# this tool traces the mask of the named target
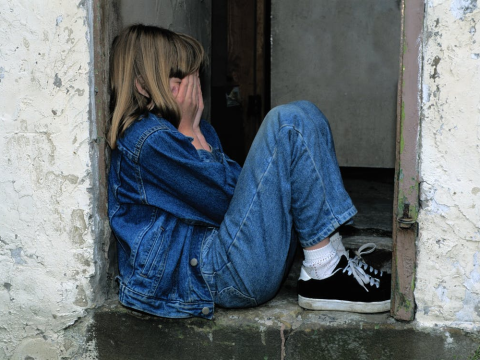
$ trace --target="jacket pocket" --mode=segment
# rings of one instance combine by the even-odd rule
[[[165,267],[165,261],[167,253],[163,248],[163,245],[165,237],[165,232],[163,227],[160,227],[156,233],[154,238],[149,247],[147,243],[141,250],[145,253],[142,254],[145,259],[144,263],[141,266],[140,276],[147,278],[161,278]]]

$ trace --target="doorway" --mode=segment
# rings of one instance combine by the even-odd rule
[[[366,243],[375,243],[377,250],[365,260],[383,270],[392,271],[392,254],[397,222],[397,207],[395,181],[401,174],[398,161],[399,139],[401,137],[398,100],[402,95],[398,84],[402,82],[401,59],[404,2],[399,0],[378,1],[369,0],[354,4],[347,0],[335,0],[320,4],[314,0],[295,2],[284,0],[241,0],[213,1],[212,7],[212,122],[218,131],[227,153],[241,164],[264,115],[273,106],[294,100],[307,99],[318,105],[329,119],[335,140],[337,155],[345,185],[359,211],[352,225],[342,227],[340,231],[347,247],[355,249]],[[413,307],[409,314],[401,317],[405,320],[413,319]],[[400,294],[402,299],[411,297],[413,304],[413,286],[409,295]],[[412,273],[414,265],[410,263],[408,272]],[[298,263],[292,271],[299,271]],[[416,235],[409,233],[410,240]]]
[[[95,47],[98,52],[95,56],[98,73],[105,77],[108,72],[105,59],[112,38],[119,28],[136,21],[156,24],[191,34],[198,38],[211,54],[211,60],[203,81],[207,115],[217,129],[228,154],[241,163],[264,116],[271,106],[283,101],[275,90],[275,82],[285,74],[274,52],[283,37],[278,32],[297,26],[284,22],[291,17],[306,21],[311,14],[316,14],[313,23],[323,26],[326,34],[328,20],[337,19],[335,11],[343,13],[340,17],[353,19],[340,26],[337,41],[329,40],[332,46],[340,44],[344,36],[362,40],[375,33],[386,40],[386,47],[398,49],[395,62],[391,56],[391,65],[388,71],[375,71],[379,62],[367,63],[367,70],[391,76],[387,81],[391,92],[384,101],[387,92],[371,84],[371,77],[366,77],[365,83],[369,85],[359,92],[360,99],[374,97],[377,103],[363,108],[361,103],[346,100],[346,96],[350,96],[349,87],[334,91],[330,89],[333,85],[359,82],[365,74],[357,65],[363,63],[357,54],[343,56],[354,61],[353,66],[346,63],[336,64],[335,58],[329,62],[321,57],[311,57],[337,70],[330,69],[330,79],[326,90],[312,92],[325,97],[320,100],[290,91],[288,101],[304,98],[319,104],[331,122],[345,184],[362,214],[366,214],[360,198],[375,199],[370,203],[366,201],[365,206],[375,204],[373,209],[383,216],[382,222],[372,225],[358,216],[353,227],[342,229],[352,248],[375,237],[377,249],[393,252],[394,297],[393,312],[398,319],[412,320],[414,313],[413,301],[416,224],[416,215],[418,211],[418,181],[416,158],[419,113],[418,94],[418,69],[419,38],[423,21],[423,4],[421,0],[413,0],[406,9],[404,0],[389,0],[390,9],[398,9],[394,26],[397,36],[387,37],[369,10],[358,11],[347,1],[338,0],[322,4],[324,14],[299,8],[287,11],[285,7],[294,5],[284,0],[215,0],[172,3],[159,0],[121,1],[115,6],[102,0],[98,0],[94,15],[104,22],[94,22],[97,33]],[[394,144],[375,146],[373,155],[360,157],[339,149],[353,149],[357,152],[358,146],[348,146],[352,134],[363,140],[370,138],[385,144],[384,140],[394,138]],[[367,122],[375,116],[366,116],[370,107],[379,107],[393,115],[387,118],[394,123],[393,130],[378,136],[379,124]],[[302,51],[314,49],[316,37],[308,30],[299,32],[297,39],[307,39],[313,46],[303,46]],[[351,30],[355,17],[367,30],[367,35]],[[318,8],[318,2],[310,0],[293,6],[311,6],[310,10]],[[95,80],[101,90],[108,83],[97,75]],[[353,109],[355,117],[342,115],[343,108]],[[342,71],[346,77],[344,82],[336,80],[336,75]],[[344,118],[358,121],[342,128]],[[389,230],[381,224],[388,224],[387,216],[391,218]],[[378,46],[379,36],[373,40],[373,45]],[[327,100],[341,99],[334,105]],[[367,7],[377,2],[365,1]],[[338,45],[335,51],[347,50]],[[392,95],[397,100],[392,108]],[[286,17],[279,27],[281,15]],[[106,105],[99,110],[107,113]],[[318,73],[316,68],[307,74]],[[391,86],[399,83],[398,90]],[[386,55],[380,50],[380,57]],[[387,213],[387,207],[394,210]],[[337,69],[341,65],[345,71]],[[302,83],[297,88],[303,90]],[[294,11],[300,12],[294,17]]]

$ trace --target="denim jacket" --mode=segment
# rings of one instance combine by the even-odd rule
[[[212,149],[211,153],[204,150],[196,150],[192,143],[192,139],[183,135],[167,120],[151,114],[133,123],[117,142],[117,148],[112,151],[109,177],[108,210],[111,227],[118,241],[119,283],[119,300],[126,306],[145,312],[163,317],[180,318],[195,316],[212,319],[214,306],[210,291],[202,275],[200,263],[202,244],[221,223],[231,200],[241,167],[223,153],[220,142],[213,128],[203,120],[201,124],[201,130]]]

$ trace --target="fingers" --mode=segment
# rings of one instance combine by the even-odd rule
[[[197,101],[198,94],[198,77],[193,74],[191,74],[182,79],[178,93],[177,98],[178,102],[186,102],[191,103]]]
[[[178,93],[175,99],[180,108],[181,116],[181,121],[192,126],[195,125],[199,110],[203,111],[203,100],[200,100],[201,95],[200,82],[197,74],[191,74],[182,79]]]
[[[189,78],[188,76],[184,78],[181,81],[178,93],[176,99],[177,97],[177,101],[182,102],[186,97],[188,87],[189,83]]]
[[[197,104],[198,106],[198,77],[194,75],[189,75],[193,78],[190,79],[191,85],[191,98],[192,104]]]
[[[203,94],[202,94],[200,81],[198,81],[198,97],[199,109],[200,107],[203,112],[204,107]]]
[[[204,106],[203,98],[202,94],[200,81],[198,78],[197,85],[197,95],[198,107],[196,115],[195,114],[194,128],[198,128],[200,123],[202,112],[203,114]]]

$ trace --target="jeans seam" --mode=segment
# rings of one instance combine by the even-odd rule
[[[338,225],[338,220],[334,213],[325,193],[325,185],[322,177],[314,160],[310,150],[307,144],[301,131],[294,126],[296,125],[290,125],[293,129],[297,133],[301,140],[303,145],[306,150],[310,160],[314,168],[318,178],[321,182],[325,200],[325,202],[328,206],[329,211],[333,218]],[[323,237],[322,233],[323,235],[324,230],[321,230],[319,234],[318,234],[312,239],[305,242],[308,244],[313,244],[311,245],[306,245],[306,247],[314,245],[320,241],[315,241],[320,237]],[[333,228],[332,232],[337,228],[332,225],[331,227]],[[319,240],[323,240],[323,238]],[[303,244],[303,240],[301,243]]]
[[[296,132],[301,139],[302,143],[306,150],[308,154],[309,158],[312,163],[319,180],[321,181],[324,194],[325,202],[327,204],[329,211],[336,223],[335,225],[331,225],[327,228],[330,235],[338,227],[340,223],[339,218],[335,214],[330,203],[329,202],[325,193],[325,185],[322,177],[314,160],[310,150],[307,144],[301,131],[293,124],[289,124],[281,126],[281,128],[286,127],[291,127]],[[318,243],[317,238],[322,237],[320,241],[324,239],[327,235],[323,236],[325,229],[324,229],[312,239],[306,241],[306,247],[314,245]],[[351,208],[345,213],[348,213],[353,209]],[[343,213],[341,217],[343,217]]]
[[[265,175],[267,173],[271,166],[273,160],[277,152],[278,146],[277,147],[278,141],[276,141],[275,144],[274,150],[270,159],[268,165],[266,169],[263,173],[260,180],[259,180],[257,188],[255,190],[255,196],[253,197],[248,209],[246,212],[246,214],[242,220],[242,222],[233,238],[233,240],[228,249],[226,253],[228,255],[232,246],[236,243],[238,235],[242,229],[244,225],[252,207],[254,202],[257,197],[259,190],[260,187],[262,186]]]
[[[325,201],[328,205],[329,211],[333,214],[332,208],[329,202],[325,193],[325,185],[323,181],[323,179],[316,165],[309,148],[305,141],[302,133],[293,126],[301,138],[304,145],[306,149],[310,159],[319,178],[322,184],[322,188],[324,193]],[[334,216],[335,220],[337,220],[336,216]]]

